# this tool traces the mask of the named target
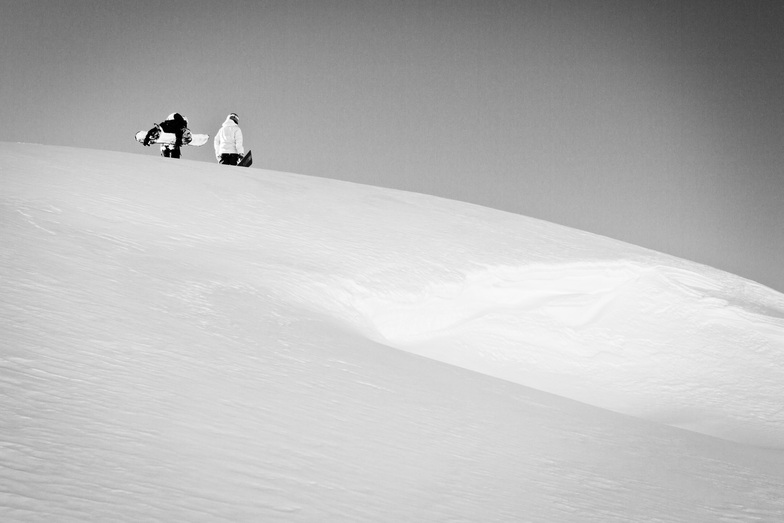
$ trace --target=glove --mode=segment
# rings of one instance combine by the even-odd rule
[[[153,128],[149,130],[143,142],[143,146],[148,146],[156,139],[160,136],[160,129],[158,124],[154,124]]]

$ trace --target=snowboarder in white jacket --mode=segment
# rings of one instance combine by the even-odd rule
[[[231,165],[237,165],[244,155],[243,140],[242,132],[238,124],[239,119],[236,113],[230,113],[223,123],[221,128],[217,133],[214,140],[214,145],[216,157],[220,164]]]

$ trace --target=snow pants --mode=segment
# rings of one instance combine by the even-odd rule
[[[181,151],[179,147],[174,146],[162,145],[161,148],[161,156],[169,158],[181,158]]]
[[[235,153],[223,153],[220,158],[219,163],[226,165],[232,165],[236,166],[240,160],[239,154]]]

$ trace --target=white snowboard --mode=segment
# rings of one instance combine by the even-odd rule
[[[159,137],[151,142],[151,144],[166,144],[171,145],[175,143],[176,137],[174,133],[169,133],[161,132]],[[204,145],[209,140],[209,135],[205,134],[192,134],[192,140],[188,143],[183,143],[184,146],[196,146],[196,147]],[[147,134],[147,131],[140,131],[136,133],[135,138],[139,143],[144,143],[144,140]]]

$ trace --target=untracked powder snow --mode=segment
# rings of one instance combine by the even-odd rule
[[[784,294],[720,270],[585,232],[519,215],[425,195],[293,174],[85,149],[0,142],[0,519],[4,521],[599,522],[784,522]]]

